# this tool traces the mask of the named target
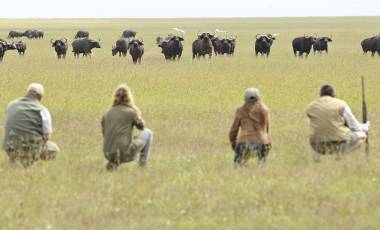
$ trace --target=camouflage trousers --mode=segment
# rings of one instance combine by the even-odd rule
[[[333,142],[326,142],[314,143],[310,143],[311,146],[313,150],[317,152],[319,154],[325,155],[326,154],[339,154],[344,152],[345,141],[341,142],[335,141],[331,141]]]
[[[259,162],[265,162],[271,148],[272,147],[268,144],[238,144],[235,149],[235,156],[234,161],[236,164],[241,166],[246,164],[250,158],[258,157]]]
[[[319,154],[323,155],[328,154],[342,154],[349,151],[351,149],[356,146],[360,142],[361,138],[360,138],[358,133],[354,132],[352,132],[349,139],[344,141],[338,141],[318,142],[314,142],[310,141],[310,144],[313,150]]]
[[[9,158],[11,163],[19,162],[25,167],[29,167],[35,162],[39,160],[48,160],[55,159],[56,155],[58,154],[59,150],[58,146],[54,143],[50,141],[45,142],[39,137],[28,137],[10,136],[9,140],[7,141],[5,150]]]

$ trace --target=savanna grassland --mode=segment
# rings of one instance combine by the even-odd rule
[[[62,152],[54,162],[40,162],[26,170],[19,167],[13,170],[4,151],[0,155],[0,229],[380,229],[380,146],[379,142],[380,112],[380,58],[362,55],[360,44],[362,39],[379,33],[380,18],[298,18],[252,19],[70,20],[0,20],[0,37],[5,38],[10,30],[41,29],[45,31],[45,40],[26,40],[28,48],[24,58],[9,50],[0,66],[0,129],[3,129],[5,108],[10,101],[22,95],[30,82],[40,82],[45,86],[46,94],[43,103],[52,111],[54,131],[52,139],[61,147]],[[308,130],[305,109],[309,102],[318,97],[319,87],[327,82],[335,86],[338,96],[348,102],[357,116],[361,118],[360,75],[365,75],[371,130],[371,155],[367,160],[361,148],[340,161],[328,156],[322,158],[321,164],[311,160],[308,144]],[[127,83],[132,89],[147,125],[154,131],[154,145],[148,168],[142,170],[134,163],[122,165],[115,173],[106,172],[103,154],[100,121],[103,112],[110,106],[113,91],[119,83]],[[263,100],[271,110],[273,147],[267,165],[259,167],[253,159],[246,168],[234,169],[233,154],[228,142],[228,133],[236,108],[243,103],[242,91],[251,86],[257,87],[262,91]],[[237,37],[237,48],[233,57],[218,56],[203,60],[191,61],[191,44],[198,31],[210,31],[216,28],[226,30]],[[93,50],[92,58],[74,59],[70,47],[66,60],[57,60],[49,39],[65,37],[71,42],[77,29],[89,30],[91,38],[100,38],[102,48]],[[145,53],[141,65],[133,65],[130,56],[123,58],[111,57],[111,47],[125,28],[137,30],[138,36],[145,40]],[[290,44],[294,37],[314,33],[333,36],[329,55],[311,55],[307,58],[294,58]],[[186,29],[183,58],[178,62],[166,62],[155,42],[155,37],[173,32],[172,26]],[[263,32],[281,33],[274,44],[269,58],[255,57],[253,53],[254,35]]]

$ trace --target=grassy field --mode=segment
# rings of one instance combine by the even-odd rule
[[[380,59],[362,55],[360,44],[362,39],[379,33],[380,18],[367,18],[303,18],[247,19],[75,20],[0,20],[0,37],[6,37],[9,30],[41,29],[45,31],[45,40],[26,40],[28,47],[25,57],[20,57],[14,52],[8,52],[0,67],[0,129],[3,130],[5,108],[10,101],[24,94],[28,83],[39,82],[47,88],[44,103],[50,110],[53,116],[54,133],[53,138],[63,150],[55,162],[40,162],[27,170],[21,168],[11,169],[5,152],[0,153],[0,229],[380,229],[380,160],[379,151],[380,101],[378,97],[380,82]],[[366,77],[369,114],[371,122],[371,155],[368,161],[361,149],[336,162],[335,157],[324,157],[318,165],[311,160],[308,144],[308,130],[305,110],[308,103],[315,99],[322,84],[329,83],[335,86],[338,96],[348,102],[357,116],[361,117],[360,74]],[[122,165],[118,171],[109,174],[105,169],[106,162],[101,149],[100,118],[110,105],[113,91],[119,83],[126,83],[131,87],[148,126],[155,132],[154,144],[149,166],[146,170],[139,169],[136,163]],[[228,133],[236,108],[242,104],[242,92],[249,86],[256,86],[262,91],[263,100],[271,110],[273,148],[267,164],[259,168],[254,160],[244,169],[234,169],[232,160],[233,155],[228,142]],[[235,56],[191,61],[191,44],[198,31],[210,31],[216,28],[227,30],[238,38]],[[74,58],[70,50],[66,60],[57,60],[49,38],[67,37],[71,43],[77,29],[88,29],[92,38],[100,38],[102,48],[94,50],[92,58]],[[111,57],[111,47],[125,28],[135,29],[145,42],[145,54],[141,65],[133,65],[130,56],[123,58]],[[293,58],[291,42],[294,37],[314,33],[333,36],[329,55],[311,55],[306,59]],[[178,62],[166,62],[154,42],[157,35],[167,35],[173,26],[186,29],[183,58]],[[270,58],[256,58],[253,53],[254,35],[263,32],[276,32],[281,34],[274,43]]]

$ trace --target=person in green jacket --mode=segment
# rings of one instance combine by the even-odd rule
[[[27,167],[31,165],[36,161],[40,159],[45,160],[54,159],[60,150],[57,145],[49,140],[52,132],[52,121],[50,113],[41,103],[44,93],[44,89],[42,85],[38,83],[33,83],[28,86],[26,95],[11,102],[8,106],[6,112],[5,127],[4,131],[3,148],[9,157],[10,161],[12,164],[20,161],[23,166]]]
[[[120,164],[133,161],[139,156],[139,166],[144,167],[148,160],[153,139],[153,134],[151,130],[145,127],[144,121],[141,116],[139,108],[135,105],[132,93],[128,86],[125,84],[121,84],[116,90],[113,97],[113,102],[111,107],[102,117],[101,123],[103,138],[103,150],[105,157],[108,161],[106,169],[110,171],[117,169]],[[137,136],[133,136],[133,130],[135,126],[140,131]]]

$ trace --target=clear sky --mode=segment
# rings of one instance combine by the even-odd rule
[[[133,0],[66,0],[16,0],[12,1],[6,1],[5,7],[2,7],[0,18],[161,18],[184,17],[269,17],[292,16],[364,16],[380,15],[380,0],[275,0],[214,0],[210,1],[204,0]]]

